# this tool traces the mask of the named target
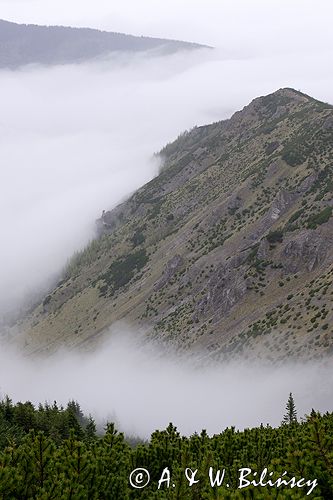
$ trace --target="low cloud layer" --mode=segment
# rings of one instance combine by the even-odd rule
[[[116,420],[121,429],[130,434],[148,437],[153,430],[165,428],[171,420],[182,433],[189,434],[204,428],[211,434],[221,432],[227,425],[242,428],[264,424],[279,425],[285,412],[285,406],[289,393],[293,392],[299,417],[309,414],[312,408],[323,411],[333,411],[333,367],[310,364],[303,366],[295,364],[277,368],[248,365],[237,362],[221,365],[212,365],[204,368],[192,365],[184,360],[177,360],[171,353],[166,356],[164,351],[148,344],[141,346],[137,335],[121,327],[117,327],[118,334],[113,333],[111,341],[92,354],[62,352],[45,361],[29,360],[12,351],[2,351],[0,355],[0,394],[9,394],[14,400],[40,402],[56,400],[64,405],[73,398],[79,401],[84,411],[93,415],[100,422]]]
[[[333,70],[327,63],[329,48],[326,53],[309,53],[304,61],[292,54],[270,58],[256,56],[234,57],[224,51],[202,51],[163,57],[152,55],[132,57],[124,56],[85,65],[44,68],[34,66],[14,72],[0,71],[1,88],[0,147],[1,174],[0,193],[0,223],[2,244],[0,250],[0,314],[8,310],[26,296],[47,285],[55,274],[59,272],[73,252],[86,244],[94,235],[94,222],[103,209],[109,209],[156,174],[159,165],[151,160],[152,154],[187,128],[226,118],[249,102],[254,97],[271,92],[280,87],[291,86],[324,100],[333,102],[332,80]]]
[[[117,57],[85,65],[44,68],[33,66],[13,72],[0,71],[0,118],[0,315],[13,308],[17,309],[24,297],[33,295],[48,285],[74,251],[83,247],[94,235],[94,221],[104,209],[109,209],[156,174],[159,165],[151,156],[185,129],[226,118],[257,96],[272,92],[281,87],[293,87],[322,100],[333,103],[332,47],[328,13],[320,9],[324,2],[317,2],[315,14],[311,2],[274,2],[283,6],[276,12],[257,1],[251,4],[251,12],[240,2],[232,2],[233,10],[220,2],[195,2],[190,12],[185,2],[170,2],[167,10],[148,0],[140,4],[141,18],[131,7],[140,5],[126,0],[127,10],[103,10],[110,2],[102,1],[93,25],[121,31],[167,36],[217,45],[217,50],[178,54],[166,57],[155,56]],[[116,417],[126,431],[146,436],[157,427],[163,429],[171,420],[186,434],[205,427],[210,433],[221,431],[227,424],[242,427],[268,423],[275,425],[281,421],[289,392],[293,391],[300,416],[312,409],[332,410],[332,370],[317,365],[271,369],[232,364],[198,370],[183,362],[179,364],[150,347],[139,348],[133,337],[122,330],[122,335],[92,355],[61,353],[46,362],[27,359],[3,347],[0,351],[0,391],[18,400],[51,401],[55,399],[64,404],[71,398],[77,399],[85,410],[102,419]],[[33,0],[26,2],[0,1],[8,20],[89,25],[92,2],[73,2],[77,10],[65,8],[63,2]]]

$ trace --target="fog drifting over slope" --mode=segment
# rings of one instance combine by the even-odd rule
[[[186,2],[170,2],[158,7],[156,2],[145,0],[141,17],[134,11],[103,18],[109,29],[140,34],[139,23],[144,23],[146,33],[220,45],[221,49],[165,57],[151,56],[124,57],[85,65],[49,68],[31,67],[15,72],[0,72],[0,222],[1,234],[0,257],[0,314],[11,306],[17,306],[23,295],[37,291],[59,272],[73,252],[86,244],[94,233],[94,221],[104,209],[110,208],[157,173],[158,163],[152,160],[152,154],[187,128],[226,118],[256,97],[286,86],[293,87],[325,101],[333,102],[332,44],[327,43],[330,33],[324,28],[331,17],[320,12],[320,0],[314,13],[306,1],[302,2],[303,9],[296,13],[296,3],[281,2],[288,10],[288,17],[283,9],[261,10],[264,3],[253,2],[250,18],[248,8],[242,9],[238,0],[236,10],[218,11],[219,2],[208,1],[204,16],[198,15],[205,2],[194,1],[189,20]],[[0,353],[0,391],[20,400],[67,402],[71,398],[77,399],[85,410],[103,418],[115,414],[125,430],[147,436],[153,429],[165,427],[171,419],[185,433],[206,428],[211,432],[218,432],[227,425],[248,426],[264,423],[279,424],[289,392],[294,392],[300,416],[314,408],[325,411],[332,410],[332,369],[313,366],[281,368],[271,370],[234,365],[197,371],[185,363],[180,365],[147,348],[140,350],[130,335],[125,335],[121,341],[116,339],[92,356],[63,353],[44,363],[28,360],[2,347]],[[62,2],[18,1],[0,2],[10,16],[15,5],[21,16],[10,20],[72,24],[60,16],[82,13],[81,25],[89,25],[88,2],[71,2],[79,7],[75,13]],[[145,14],[149,6],[154,9],[155,30]],[[43,17],[43,5],[59,17]],[[40,13],[40,18],[26,19],[33,13]],[[281,33],[282,25],[291,31]],[[167,15],[166,6],[174,12]],[[111,5],[103,0],[100,5]]]
[[[0,197],[0,224],[2,236],[0,251],[0,313],[25,295],[38,289],[60,270],[72,253],[86,244],[94,236],[94,222],[103,209],[109,209],[157,173],[158,165],[151,155],[185,129],[228,117],[256,96],[271,92],[282,86],[292,86],[322,99],[333,101],[332,78],[333,68],[326,64],[327,54],[311,54],[304,60],[289,56],[277,56],[273,59],[255,57],[237,58],[226,57],[223,50],[203,51],[160,57],[156,54],[144,56],[112,58],[108,61],[84,65],[46,68],[32,66],[15,72],[0,71],[1,92],[0,97],[0,148],[1,170]]]
[[[285,412],[285,405],[290,391],[293,392],[299,417],[309,414],[312,408],[323,411],[332,411],[333,391],[332,368],[311,364],[304,366],[294,364],[277,368],[249,365],[237,362],[217,366],[195,367],[188,361],[181,360],[149,345],[139,345],[137,333],[128,331],[123,325],[117,325],[118,336],[113,334],[109,343],[102,345],[95,355],[63,352],[45,361],[28,360],[13,351],[1,351],[0,356],[0,396],[6,393],[18,401],[30,400],[35,403],[55,400],[65,405],[71,399],[77,399],[84,411],[93,415],[99,423],[114,420],[126,433],[147,437],[156,429],[164,429],[171,420],[182,433],[189,434],[204,428],[211,434],[221,432],[226,426],[249,427],[262,424],[279,425]]]

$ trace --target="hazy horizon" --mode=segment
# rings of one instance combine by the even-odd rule
[[[250,3],[243,0],[230,1],[226,0],[192,0],[190,10],[186,0],[171,0],[167,3],[150,0],[143,0],[139,3],[134,0],[125,0],[120,4],[111,3],[106,0],[73,0],[69,3],[62,0],[0,0],[0,17],[13,22],[52,25],[64,25],[93,28],[139,35],[181,39],[220,47],[236,49],[254,49],[262,53],[275,51],[286,52],[297,51],[305,53],[309,50],[322,50],[326,44],[332,42],[330,22],[333,11],[333,7],[325,0],[318,0],[314,9],[312,0],[295,0],[291,3],[286,0],[273,0],[268,3],[261,0],[254,0]]]

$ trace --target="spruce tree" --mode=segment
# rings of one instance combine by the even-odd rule
[[[87,423],[85,430],[86,438],[88,441],[92,441],[96,439],[96,425],[94,419],[93,419],[90,414],[88,421],[88,425]]]
[[[286,412],[283,418],[282,424],[288,424],[297,423],[297,412],[294,400],[292,393],[290,393],[287,401],[286,408]]]

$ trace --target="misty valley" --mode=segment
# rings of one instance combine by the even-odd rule
[[[311,42],[301,20],[324,22],[325,9],[308,11],[305,2],[296,6],[279,4],[274,11],[255,0],[252,6],[198,1],[190,11],[185,4],[151,5],[124,0],[124,5],[82,3],[79,9],[51,1],[46,5],[28,0],[29,8],[3,2],[4,12],[13,13],[12,19],[0,20],[0,174],[0,471],[0,500],[92,499],[265,500],[302,499],[331,500],[333,496],[333,106],[330,34],[322,28]],[[115,31],[125,23],[133,27],[133,35]],[[94,28],[85,20],[98,14],[103,18]],[[33,17],[46,20],[38,24],[16,22]]]

